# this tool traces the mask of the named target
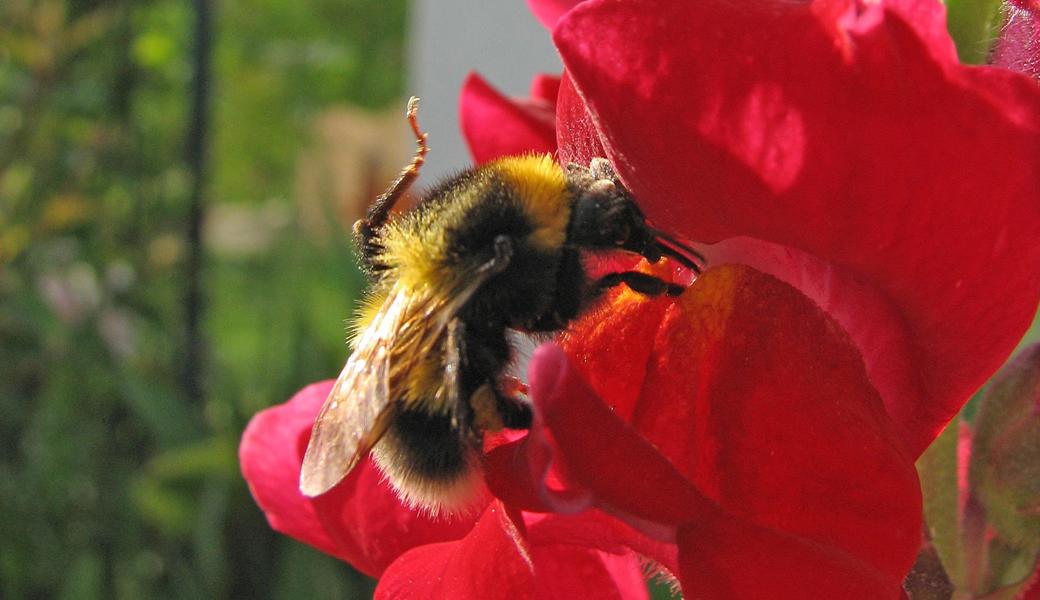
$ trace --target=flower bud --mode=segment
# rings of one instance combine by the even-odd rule
[[[979,410],[976,417],[975,432],[969,475],[970,484],[985,509],[987,520],[1000,537],[1019,549],[1034,552],[1040,547],[1040,343],[1026,349],[1000,371],[981,393]]]

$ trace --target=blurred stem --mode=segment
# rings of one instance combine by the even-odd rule
[[[202,228],[204,213],[203,197],[206,171],[206,155],[209,120],[209,99],[212,35],[212,0],[193,0],[193,8],[195,15],[195,39],[190,121],[186,142],[186,160],[192,180],[189,202],[187,237],[188,248],[186,266],[187,271],[185,304],[186,334],[185,361],[183,367],[183,386],[189,401],[198,404],[202,402],[202,369],[204,346],[201,330],[201,317],[203,309],[202,278],[203,259]]]
[[[131,120],[131,102],[138,77],[135,63],[132,57],[132,47],[135,36],[133,24],[133,5],[131,0],[127,0],[121,4],[121,8],[114,33],[119,50],[116,55],[116,65],[115,74],[112,86],[112,110],[114,115],[123,127]]]
[[[987,577],[988,549],[986,538],[986,524],[985,511],[978,499],[974,494],[969,493],[962,517],[963,545],[965,573],[965,586],[970,594],[980,593],[984,588],[984,582]]]

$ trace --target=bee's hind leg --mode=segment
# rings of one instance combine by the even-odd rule
[[[355,222],[353,229],[355,245],[359,254],[362,268],[371,276],[375,277],[384,267],[376,262],[376,257],[383,251],[378,239],[379,232],[385,224],[392,208],[417,179],[429,148],[427,144],[427,134],[422,132],[418,123],[417,116],[419,99],[413,96],[409,101],[406,115],[417,142],[416,152],[411,162],[402,171],[398,177],[383,194],[379,196],[368,210],[366,217]]]
[[[533,419],[532,409],[529,403],[521,399],[514,396],[505,394],[496,389],[495,391],[496,407],[504,427],[511,429],[527,429],[531,427]]]
[[[504,390],[502,381],[494,382],[488,381],[471,396],[470,400],[476,425],[483,431],[498,431],[503,428],[514,429],[530,429],[533,419],[532,408],[528,402]]]

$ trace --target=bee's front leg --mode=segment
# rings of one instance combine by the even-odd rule
[[[659,296],[665,294],[672,296],[681,295],[686,288],[681,285],[671,283],[645,273],[634,271],[628,271],[608,274],[598,279],[593,287],[595,293],[602,293],[611,288],[624,283],[632,290],[649,297]]]
[[[393,207],[417,179],[429,148],[427,144],[427,134],[422,132],[417,121],[418,98],[412,97],[409,102],[406,115],[417,142],[416,152],[412,160],[383,194],[379,196],[368,210],[365,217],[355,222],[353,228],[354,240],[363,270],[374,279],[387,267],[378,263],[377,258],[383,249],[379,242],[379,233],[386,222]]]

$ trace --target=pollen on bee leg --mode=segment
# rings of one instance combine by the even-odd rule
[[[475,425],[479,430],[492,432],[499,431],[504,428],[504,423],[497,407],[497,399],[490,383],[485,383],[470,397],[470,404],[473,410],[473,421]]]

